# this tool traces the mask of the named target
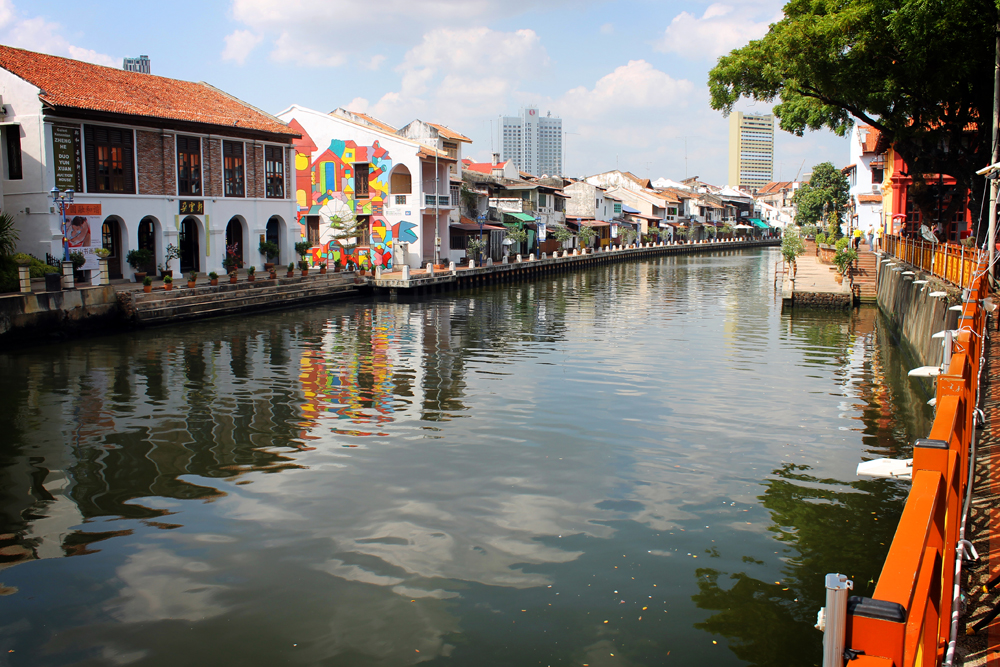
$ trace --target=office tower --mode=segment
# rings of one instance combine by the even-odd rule
[[[774,136],[774,116],[770,114],[745,114],[741,112],[733,112],[730,117],[729,160],[729,185],[752,192],[757,190],[773,180]]]
[[[123,69],[127,71],[148,74],[150,73],[150,61],[148,55],[141,55],[137,58],[124,58],[123,65]]]
[[[500,125],[502,134],[500,139],[501,161],[512,160],[519,170],[535,176],[562,176],[562,118],[552,116],[550,112],[544,117],[540,116],[537,108],[529,107],[521,110],[521,115],[516,117],[502,117]]]

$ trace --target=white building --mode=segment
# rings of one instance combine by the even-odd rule
[[[774,116],[770,114],[746,114],[737,111],[730,114],[729,155],[729,184],[734,187],[751,192],[755,192],[773,179],[774,146]]]
[[[535,176],[562,176],[562,118],[552,116],[550,111],[545,117],[541,117],[537,107],[522,108],[520,117],[500,117],[501,132],[500,143],[502,160],[512,160],[519,170]]]
[[[3,210],[13,214],[19,234],[18,251],[60,260],[64,257],[64,235],[71,252],[83,252],[93,280],[98,280],[96,250],[103,247],[110,251],[109,267],[111,278],[131,278],[134,270],[124,261],[129,250],[148,249],[154,259],[138,270],[222,271],[228,245],[244,264],[262,266],[265,260],[258,251],[260,236],[280,245],[280,261],[290,261],[299,237],[289,171],[293,155],[290,147],[297,133],[279,120],[208,85],[130,72],[0,45],[0,94],[5,115],[2,153],[8,157],[3,184]],[[52,189],[74,190],[74,203],[68,208],[66,222],[48,193]],[[168,244],[179,248],[180,259],[165,260]]]
[[[852,226],[864,230],[873,229],[882,223],[882,184],[884,176],[885,158],[884,147],[879,146],[880,131],[868,125],[856,124],[851,133],[849,165],[845,170],[848,176],[855,219]]]
[[[400,136],[394,128],[368,116],[339,109],[329,114],[294,105],[277,115],[302,135],[296,142],[296,199],[303,236],[312,244],[311,260],[332,262],[338,259],[352,259],[363,264],[368,256],[373,264],[394,267],[406,264],[414,268],[449,257],[449,214],[460,202],[453,198],[449,174],[451,165],[458,161],[445,152],[420,142]],[[353,240],[338,240],[337,235],[352,227],[363,232]],[[355,247],[362,248],[358,255],[345,255]]]

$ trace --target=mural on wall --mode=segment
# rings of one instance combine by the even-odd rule
[[[393,165],[389,153],[376,142],[369,146],[358,146],[355,141],[334,139],[327,148],[317,155],[319,149],[305,130],[294,119],[288,124],[303,136],[295,142],[296,162],[298,219],[302,227],[302,237],[308,238],[306,216],[319,216],[319,244],[311,249],[308,259],[313,263],[352,262],[362,268],[380,267],[393,268],[397,241],[415,243],[417,238],[413,231],[415,224],[405,221],[392,225],[384,216],[384,207],[389,195],[389,173]],[[336,238],[356,226],[361,215],[368,222],[367,229],[359,230],[360,244],[348,247],[346,240]]]

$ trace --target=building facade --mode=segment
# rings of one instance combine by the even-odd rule
[[[19,233],[18,250],[42,259],[62,260],[66,252],[82,252],[93,281],[98,281],[96,249],[107,248],[110,278],[131,278],[134,271],[222,271],[228,248],[245,265],[263,265],[258,239],[266,239],[279,245],[281,261],[290,261],[299,238],[291,192],[292,141],[297,134],[284,123],[208,85],[144,75],[0,45],[0,91],[5,114],[2,151],[8,157],[3,179],[3,209],[13,215]],[[73,202],[64,213],[51,197],[50,190],[73,191]],[[128,252],[148,249],[153,259],[133,269],[127,262]],[[168,259],[171,246],[179,251],[179,257]]]
[[[149,57],[146,55],[141,55],[136,58],[127,57],[123,59],[123,63],[122,70],[136,73],[151,74],[151,65]]]
[[[774,146],[774,116],[770,114],[746,114],[736,111],[730,114],[729,159],[729,184],[734,187],[751,192],[755,192],[773,179]]]
[[[563,155],[562,150],[563,138],[561,118],[551,116],[551,111],[543,118],[536,107],[528,107],[521,110],[521,116],[500,118],[501,135],[500,139],[501,153],[501,160],[511,160],[520,171],[536,176],[562,176]]]

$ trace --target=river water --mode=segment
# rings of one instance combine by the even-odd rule
[[[528,282],[408,300],[341,303],[159,328],[0,354],[0,665],[662,665],[812,665],[820,662],[821,634],[813,628],[827,571],[851,575],[857,594],[871,594],[902,507],[906,485],[854,476],[861,458],[908,455],[909,442],[928,433],[931,415],[924,389],[905,377],[907,365],[875,311],[783,313],[770,276],[778,252],[766,249],[622,264]]]

